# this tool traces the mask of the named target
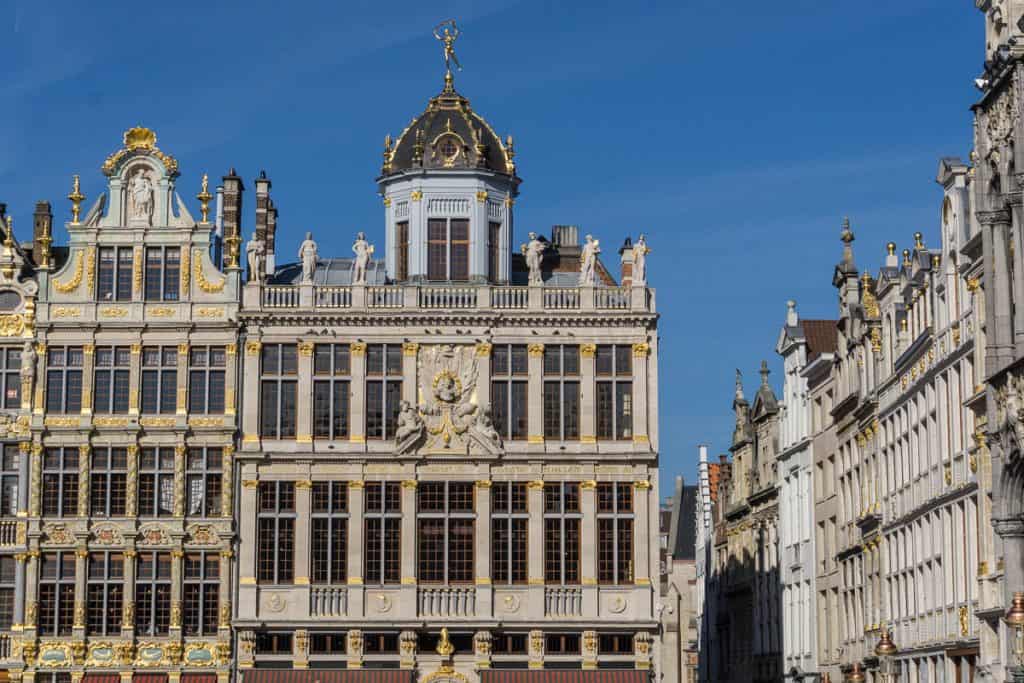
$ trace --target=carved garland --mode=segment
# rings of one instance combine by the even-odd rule
[[[195,250],[193,261],[194,275],[196,283],[203,292],[210,293],[219,293],[223,291],[227,279],[222,279],[217,283],[210,282],[206,277],[202,267],[201,254],[201,250]]]
[[[186,248],[182,253],[182,261],[180,275],[181,280],[180,285],[181,295],[182,299],[187,299],[189,296],[190,281],[189,260],[189,252]]]
[[[84,265],[81,250],[76,253],[76,265],[71,279],[65,282],[53,281],[54,290],[61,293],[69,293],[75,291],[81,283],[83,274],[83,269]]]

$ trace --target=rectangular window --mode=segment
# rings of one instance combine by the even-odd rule
[[[74,613],[75,589],[75,567],[76,561],[74,552],[50,552],[41,554],[38,587],[39,592],[38,605],[38,630],[40,635],[49,636],[69,636],[72,632]]]
[[[90,509],[92,517],[121,517],[126,515],[127,466],[127,449],[121,448],[96,447],[92,450],[90,473]]]
[[[630,345],[598,345],[596,353],[596,374],[597,438],[604,440],[628,440],[632,438],[632,351]]]
[[[149,448],[141,449],[139,459],[138,513],[140,517],[165,517],[174,515],[174,486],[175,454],[171,447]]]
[[[490,282],[495,283],[506,280],[502,275],[500,265],[501,231],[501,222],[490,222],[488,225],[488,278]]]
[[[127,414],[129,405],[130,381],[130,347],[97,347],[95,351],[94,392],[94,400],[93,409],[96,414]]]
[[[89,636],[120,636],[122,620],[122,612],[124,593],[124,555],[118,552],[91,552],[88,559],[87,594],[87,622]]]
[[[76,516],[78,512],[79,451],[77,447],[68,448],[47,448],[44,453],[43,470],[42,512],[45,517],[63,517]]]
[[[223,415],[225,411],[225,384],[226,352],[223,346],[191,347],[189,357],[189,413]]]
[[[4,444],[0,461],[0,514],[15,517],[18,512],[19,465],[21,456],[18,445],[13,443]]]
[[[427,248],[428,266],[428,279],[434,281],[467,281],[469,277],[469,219],[429,219],[427,228],[428,232]]]
[[[271,584],[291,584],[294,578],[295,497],[294,490],[294,482],[270,482],[260,482],[258,492],[257,565],[257,578],[259,582]]]
[[[182,627],[185,636],[216,635],[218,627],[220,568],[219,554],[215,552],[195,552],[186,554],[183,564]]]
[[[257,632],[255,646],[256,654],[261,655],[293,655],[293,637],[291,633],[275,633]]]
[[[350,348],[349,344],[317,344],[314,350],[313,415],[313,437],[321,439],[342,439],[349,437],[351,379]]]
[[[547,634],[545,637],[545,654],[560,655],[580,655],[580,639],[579,634]]]
[[[17,571],[16,559],[10,555],[0,556],[0,630],[10,630],[13,624],[16,575]]]
[[[469,219],[451,219],[449,228],[450,234],[450,258],[451,268],[449,279],[453,281],[467,281],[469,277]]]
[[[262,347],[261,407],[260,424],[262,437],[270,438],[294,438],[296,434],[297,402],[297,344],[269,344]]]
[[[223,450],[220,448],[206,447],[189,448],[186,473],[187,503],[186,513],[189,517],[206,518],[223,516],[222,504]]]
[[[395,433],[402,388],[402,349],[400,344],[370,344],[367,349],[366,364],[366,436],[372,439],[392,439]]]
[[[145,266],[145,301],[177,301],[179,297],[180,286],[179,282],[180,274],[180,249],[176,247],[148,247],[146,251]]]
[[[581,394],[579,378],[580,374],[579,346],[569,346],[549,345],[544,348],[544,386],[543,403],[545,438],[553,440],[579,440]]]
[[[178,352],[176,347],[170,346],[163,347],[147,346],[142,349],[142,400],[141,409],[143,414],[174,414],[176,407],[177,383],[177,366]]]
[[[46,403],[46,410],[50,413],[76,414],[81,412],[83,352],[82,347],[57,347],[47,350]]]
[[[492,647],[493,654],[498,655],[523,655],[527,654],[527,634],[523,633],[496,633],[493,638]]]
[[[20,375],[22,351],[20,348],[0,347],[0,381],[4,408],[14,410],[20,409],[21,401],[21,379]]]
[[[171,554],[164,552],[140,552],[137,557],[135,586],[136,608],[135,628],[138,634],[149,636],[167,635],[169,631],[171,599]]]
[[[409,236],[408,221],[396,222],[396,280],[402,282],[408,280],[409,266]]]
[[[134,254],[134,248],[130,247],[100,247],[99,252],[99,262],[97,288],[98,300],[103,301],[129,301],[132,297],[132,277]]]
[[[495,482],[492,487],[492,576],[494,584],[519,584],[527,582],[528,564],[528,525],[529,521],[526,484],[519,482]]]
[[[427,252],[428,260],[428,279],[434,281],[444,281],[448,279],[447,245],[447,221],[443,219],[428,219],[428,238]]]
[[[473,482],[421,482],[417,491],[418,504],[417,515],[418,532],[417,547],[419,581],[427,583],[473,583],[474,536]]]
[[[367,584],[396,584],[400,582],[401,554],[401,490],[399,482],[366,482],[365,487],[364,511],[365,527],[365,579]]]
[[[313,584],[345,584],[347,577],[347,533],[348,527],[347,482],[336,481],[330,482],[320,481],[313,483],[312,493],[311,580]]]
[[[526,439],[528,430],[528,345],[499,344],[493,346],[491,360],[491,398],[494,426],[504,439]]]
[[[544,544],[545,582],[550,584],[571,585],[580,583],[580,538],[581,518],[579,482],[554,482],[544,484]]]
[[[601,482],[597,487],[598,536],[597,541],[598,565],[598,582],[608,584],[632,584],[634,580],[633,555],[633,491],[632,484],[628,482]]]

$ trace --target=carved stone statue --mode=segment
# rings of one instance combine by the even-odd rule
[[[581,258],[581,262],[580,285],[587,286],[594,286],[596,279],[596,265],[598,256],[601,252],[599,245],[599,240],[594,239],[592,235],[588,234],[585,238],[586,242],[582,249]]]
[[[633,247],[633,258],[632,281],[634,285],[645,285],[647,282],[647,254],[651,252],[647,245],[645,236],[642,233]]]
[[[396,452],[400,454],[408,453],[416,447],[423,436],[425,431],[425,424],[418,412],[408,401],[402,400],[399,404],[399,411],[395,436]]]
[[[529,273],[529,285],[538,285],[542,284],[542,270],[543,256],[546,246],[544,242],[540,240],[535,232],[529,232],[530,241],[526,244],[522,245],[521,250],[525,258]]]
[[[266,275],[266,246],[264,241],[257,238],[255,232],[246,246],[246,254],[249,270],[249,282],[264,282]]]
[[[318,258],[318,250],[316,242],[312,240],[312,232],[307,232],[305,240],[301,244],[298,252],[298,256],[302,263],[302,283],[312,283]]]
[[[31,380],[35,375],[35,370],[37,355],[34,345],[28,341],[23,347],[21,355],[21,376]]]
[[[493,425],[492,413],[490,407],[485,405],[478,410],[476,418],[476,430],[479,437],[484,439],[499,449],[503,446],[502,438]]]
[[[364,232],[358,232],[352,248],[355,258],[353,263],[352,278],[352,284],[366,284],[367,268],[369,263],[374,252],[374,246],[368,243]]]
[[[153,212],[153,185],[145,170],[140,168],[129,182],[129,218],[139,220],[143,220],[151,225]]]

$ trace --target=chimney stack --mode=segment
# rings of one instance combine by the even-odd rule
[[[226,266],[231,269],[239,266],[239,248],[241,244],[241,228],[242,196],[244,189],[241,178],[237,174],[234,168],[230,168],[229,174],[223,177],[223,235],[226,248],[225,255]]]
[[[255,233],[256,239],[266,242],[267,238],[267,220],[269,196],[269,191],[271,186],[271,182],[267,177],[265,170],[261,170],[258,177],[255,181],[255,198],[256,203],[255,218]]]
[[[622,287],[627,288],[632,285],[632,271],[634,262],[633,245],[630,237],[627,237],[619,250],[620,260],[620,283]]]
[[[789,327],[796,327],[799,322],[799,317],[796,308],[796,302],[790,299],[787,303],[786,325]]]
[[[267,229],[266,248],[266,260],[267,276],[273,275],[276,267],[275,250],[277,221],[278,217],[278,211],[272,199],[268,199]]]

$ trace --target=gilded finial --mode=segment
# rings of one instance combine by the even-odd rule
[[[391,169],[392,147],[393,143],[391,135],[387,134],[384,140],[382,171],[383,175],[389,173]]]
[[[506,138],[505,146],[506,150],[507,166],[507,172],[514,174],[515,172],[515,164],[514,160],[515,156],[515,152],[513,136],[510,133]]]
[[[9,249],[14,245],[13,234],[13,220],[12,216],[8,215],[6,217],[6,231],[4,237],[4,248]]]
[[[80,190],[80,178],[77,174],[73,176],[73,187],[71,193],[69,193],[68,198],[72,203],[72,219],[71,223],[75,225],[79,224],[79,220],[81,208],[81,204],[86,197]]]
[[[893,256],[896,254],[896,250],[897,246],[895,242],[888,242],[886,246],[888,256]]]
[[[941,258],[939,254],[932,254],[932,265],[933,269],[938,269],[941,261]]]
[[[438,654],[445,658],[450,657],[454,652],[454,646],[450,641],[448,631],[446,627],[441,628],[440,640],[436,649]]]
[[[905,248],[902,253],[903,255],[903,265],[908,267],[911,265],[910,250]]]
[[[922,232],[915,232],[914,235],[915,245],[915,249],[921,250],[924,249],[923,236]]]
[[[901,331],[906,332],[908,329],[908,320],[905,316],[901,321],[900,323],[900,327]]]
[[[438,24],[433,31],[433,35],[438,41],[442,43],[446,70],[444,93],[454,93],[451,65],[454,63],[457,70],[461,71],[462,67],[457,58],[454,51],[454,44],[461,33],[453,19],[449,19]]]
[[[868,271],[864,270],[861,277],[861,281],[865,286],[869,286],[871,282],[871,277]]]
[[[208,174],[204,173],[202,177],[201,186],[201,190],[195,197],[200,201],[201,216],[201,222],[204,223],[208,222],[209,207],[209,203],[212,196],[208,189]]]

